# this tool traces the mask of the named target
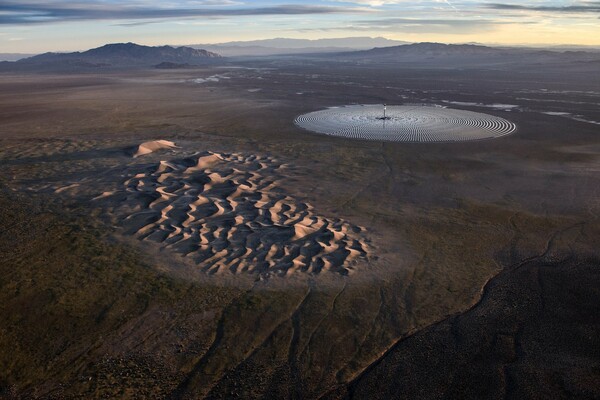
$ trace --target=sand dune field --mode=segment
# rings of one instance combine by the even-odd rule
[[[191,260],[209,273],[240,272],[256,273],[263,277],[301,272],[316,274],[327,271],[346,275],[354,271],[358,260],[366,261],[370,252],[365,229],[338,218],[327,218],[318,214],[311,205],[289,196],[279,184],[286,166],[267,156],[203,152],[190,157],[160,162],[126,179],[120,191],[102,193],[95,200],[107,205],[108,212],[120,218],[125,232],[142,240],[156,242]],[[156,144],[168,143],[168,148],[174,147],[174,143],[165,141],[150,142]],[[158,148],[145,142],[139,149]]]

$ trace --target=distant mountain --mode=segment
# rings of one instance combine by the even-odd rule
[[[262,56],[288,54],[319,53],[330,53],[371,49],[376,47],[395,46],[408,43],[407,42],[392,40],[381,37],[374,38],[368,37],[353,37],[349,38],[319,39],[314,40],[281,38],[249,41],[239,41],[215,44],[200,44],[190,46],[196,48],[202,48],[219,53],[225,56]]]
[[[379,48],[362,51],[340,53],[327,56],[340,60],[353,61],[366,64],[387,63],[401,63],[431,65],[450,68],[468,66],[489,66],[511,64],[571,64],[592,62],[600,58],[600,53],[577,51],[564,51],[564,52],[527,48],[491,47],[481,45],[467,44],[417,43],[405,45]]]
[[[575,51],[596,52],[600,52],[600,46],[595,46],[573,45],[556,45],[548,48],[549,49],[559,51]]]
[[[25,58],[31,57],[35,55],[36,54],[32,54],[12,53],[0,53],[0,61],[16,61]]]
[[[65,53],[46,53],[16,61],[17,66],[24,67],[71,68],[127,67],[148,67],[163,63],[185,64],[194,65],[206,64],[209,60],[220,58],[220,55],[209,51],[187,47],[176,47],[166,46],[154,47],[139,45],[132,43],[119,43],[117,44],[110,44],[83,52]]]
[[[409,43],[400,41],[392,40],[381,37],[371,38],[373,37],[349,37],[347,38],[317,39],[313,40],[307,39],[301,39],[279,38],[250,41],[243,41],[223,43],[218,45],[225,46],[258,46],[285,49],[318,48],[327,47],[369,48],[399,45]]]
[[[473,56],[490,55],[495,56],[501,54],[502,50],[498,48],[494,48],[481,45],[471,44],[462,44],[456,45],[452,44],[432,43],[424,42],[426,43],[419,43],[388,47],[375,48],[370,50],[353,52],[348,54],[349,55],[360,57],[362,56],[377,57],[404,57],[409,59],[414,57],[421,59],[424,57]]]

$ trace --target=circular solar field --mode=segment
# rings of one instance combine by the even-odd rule
[[[294,121],[298,126],[311,131],[328,135],[357,139],[405,142],[431,142],[464,141],[498,138],[513,133],[516,129],[516,125],[502,118],[486,114],[437,106],[417,105],[387,106],[384,114],[384,105],[350,105],[352,106],[336,107],[301,115]]]

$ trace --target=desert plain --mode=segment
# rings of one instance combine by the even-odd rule
[[[600,269],[600,84],[593,68],[566,73],[560,67],[443,68],[334,62],[328,58],[243,59],[200,68],[1,73],[0,91],[0,398],[177,398],[372,398],[597,398],[600,394]],[[385,103],[438,105],[500,117],[516,124],[516,132],[496,139],[445,143],[406,143],[340,138],[309,132],[293,124],[297,116],[335,106]]]

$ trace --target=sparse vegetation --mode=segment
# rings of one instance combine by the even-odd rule
[[[315,62],[295,64],[256,60],[258,69],[227,70],[230,79],[198,86],[192,79],[215,74],[208,68],[191,70],[152,70],[73,75],[8,75],[0,84],[0,163],[3,167],[0,201],[0,398],[274,398],[358,397],[377,386],[396,394],[396,377],[413,378],[433,396],[476,397],[482,393],[468,391],[470,378],[500,382],[517,373],[533,379],[511,380],[506,391],[515,398],[552,386],[581,397],[597,397],[598,358],[592,350],[580,364],[582,350],[565,339],[595,347],[595,312],[597,261],[598,225],[597,126],[541,113],[548,104],[597,119],[593,81],[584,74],[565,77],[553,67],[541,78],[539,71],[438,70]],[[354,276],[295,276],[265,281],[227,276],[206,277],[198,269],[147,244],[121,237],[118,220],[109,218],[91,199],[106,191],[114,190],[132,170],[141,171],[175,155],[164,149],[132,160],[130,150],[134,145],[159,139],[174,141],[184,156],[200,151],[259,154],[289,165],[281,184],[291,196],[311,204],[327,218],[340,218],[366,228],[376,253]],[[333,105],[360,103],[438,102],[442,100],[517,103],[520,108],[511,112],[489,111],[518,124],[518,132],[500,140],[457,144],[403,144],[354,141],[310,134],[292,126],[295,116]],[[456,371],[453,391],[444,392],[444,380],[448,370]],[[428,371],[440,362],[446,366],[428,382]],[[556,342],[535,333],[558,329]],[[558,350],[553,360],[543,359],[547,347]],[[547,364],[550,372],[530,372]],[[565,89],[582,92],[578,96],[562,93]],[[513,351],[517,341],[526,354]],[[263,91],[248,92],[260,84]]]

